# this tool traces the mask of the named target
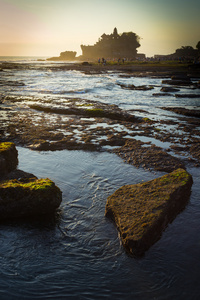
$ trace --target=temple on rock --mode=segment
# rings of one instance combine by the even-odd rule
[[[83,45],[81,45],[82,52],[82,56],[85,58],[95,59],[104,57],[105,59],[111,58],[109,59],[118,58],[135,59],[137,55],[137,48],[140,47],[140,37],[135,34],[136,33],[130,32],[123,32],[122,34],[118,34],[117,29],[118,28],[114,28],[114,30],[112,34],[105,34],[105,33],[99,38],[98,42],[93,45],[94,46],[88,45],[89,46]]]

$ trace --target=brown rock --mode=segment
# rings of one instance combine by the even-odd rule
[[[59,206],[62,200],[62,194],[59,188],[49,179],[36,179],[34,178],[30,179],[26,178],[28,179],[16,180],[17,179],[0,182],[0,222],[9,219],[29,217],[37,217],[41,215],[48,215],[54,212]]]
[[[0,144],[0,177],[1,177],[7,173],[15,169],[18,163],[18,153],[14,144],[14,143],[7,142],[3,142],[1,143]]]
[[[162,232],[167,226],[185,206],[189,198],[193,181],[192,180],[192,176],[183,169],[177,169],[171,173],[151,181],[139,184],[123,186],[112,195],[108,197],[106,206],[105,215],[114,221],[119,231],[125,249],[131,254],[138,256],[143,255],[154,243],[160,239]]]

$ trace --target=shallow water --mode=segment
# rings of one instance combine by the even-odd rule
[[[139,169],[125,163],[114,154],[103,152],[64,151],[44,152],[38,152],[18,147],[19,157],[19,168],[32,173],[39,177],[50,177],[59,187],[63,193],[63,199],[57,220],[23,221],[10,222],[0,226],[1,243],[0,248],[0,299],[137,299],[142,300],[165,299],[197,300],[200,296],[200,262],[199,258],[200,248],[199,230],[200,226],[200,168],[187,168],[193,177],[192,193],[188,205],[167,228],[159,241],[148,250],[143,258],[137,259],[129,256],[121,245],[116,228],[104,215],[107,197],[124,184],[133,184],[153,179],[164,174],[160,172],[153,173]],[[125,109],[142,109],[146,112],[137,112],[137,116],[143,116],[158,120],[169,119],[178,120],[175,113],[161,110],[159,106],[182,106],[199,109],[199,99],[178,99],[172,96],[168,97],[153,97],[152,93],[159,92],[162,85],[161,79],[141,78],[122,78],[117,74],[112,73],[96,75],[86,75],[80,72],[70,71],[65,72],[58,70],[54,72],[49,68],[41,69],[41,64],[34,62],[37,68],[18,70],[7,70],[0,74],[4,82],[0,89],[1,95],[31,96],[30,100],[46,104],[67,106],[67,97],[100,101],[110,104],[116,104]],[[154,85],[154,91],[134,91],[121,89],[118,83],[141,85]],[[168,143],[163,143],[153,138],[137,137],[161,145],[165,148],[169,147]],[[26,109],[28,100],[11,104],[21,109]],[[6,85],[5,81],[22,81],[24,86]],[[175,126],[169,125],[168,130],[178,130]],[[122,132],[123,126],[119,125],[117,130]],[[100,125],[107,127],[106,122]]]
[[[61,216],[58,222],[51,221],[13,222],[0,226],[1,243],[0,250],[1,255],[0,268],[0,296],[4,299],[159,299],[197,299],[200,294],[199,280],[200,270],[199,254],[200,250],[200,241],[199,237],[200,219],[199,186],[200,172],[195,169],[189,170],[194,177],[194,183],[190,200],[186,208],[168,227],[161,238],[145,255],[142,259],[136,259],[127,255],[121,245],[116,228],[104,215],[106,200],[116,189],[125,184],[132,184],[152,179],[163,174],[160,173],[154,174],[126,164],[118,157],[113,154],[105,153],[74,151],[36,152],[19,147],[19,168],[33,173],[39,177],[50,177],[63,190],[63,201],[61,205]]]

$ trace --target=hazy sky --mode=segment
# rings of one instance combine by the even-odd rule
[[[14,55],[41,56],[59,56],[60,52],[68,50],[77,51],[79,56],[81,52],[80,44],[90,45],[94,44],[103,33],[110,34],[116,26],[119,33],[132,31],[141,37],[141,46],[138,50],[138,52],[151,56],[155,54],[169,54],[174,52],[178,47],[190,45],[195,48],[197,43],[200,39],[200,0],[96,0],[0,0],[0,56]]]

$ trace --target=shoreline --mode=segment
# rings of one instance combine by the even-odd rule
[[[34,64],[40,65],[40,68],[47,68],[66,70],[72,70],[86,72],[106,72],[111,71],[131,73],[132,75],[136,75],[139,73],[140,76],[152,76],[156,75],[159,76],[183,73],[190,73],[200,79],[200,64],[179,63],[175,61],[165,62],[130,62],[120,63],[109,61],[104,65],[101,63],[86,61],[74,62],[70,61],[49,61],[45,60],[43,61],[35,61]],[[0,64],[0,70],[2,71],[8,69],[16,68],[21,69],[29,68],[33,63],[29,61],[25,62],[25,63],[9,61],[5,62],[1,61]]]
[[[138,110],[124,111],[117,106],[96,101],[64,97],[67,104],[66,108],[54,108],[50,103],[43,106],[39,99],[22,96],[11,95],[7,94],[2,98],[1,103],[15,108],[9,112],[1,106],[5,114],[10,113],[13,117],[2,119],[3,129],[1,135],[1,141],[13,141],[18,145],[41,151],[67,150],[106,151],[114,152],[126,162],[130,164],[150,170],[159,170],[169,172],[178,167],[185,168],[185,164],[191,163],[199,167],[200,161],[200,141],[198,128],[199,124],[199,115],[193,110],[187,110],[183,112],[180,107],[173,110],[177,113],[176,122],[178,129],[188,135],[188,129],[190,132],[190,139],[184,141],[181,134],[177,131],[172,134],[166,130],[160,131],[159,126],[163,124],[171,126],[175,121],[154,121],[145,117],[136,117]],[[154,63],[140,64],[119,64],[112,65],[84,64],[80,63],[76,64],[61,65],[53,63],[50,66],[41,64],[39,68],[55,71],[73,70],[82,72],[88,75],[96,75],[109,72],[120,72],[120,77],[124,78],[137,77],[144,77],[165,78],[175,76],[187,76],[187,81],[183,78],[183,84],[187,83],[188,88],[192,88],[199,89],[199,82],[196,86],[190,87],[190,78],[200,78],[200,73],[189,66],[182,65],[178,67],[161,63],[159,65]],[[34,67],[30,63],[26,64],[17,64],[13,62],[0,65],[0,69],[4,70],[16,68],[25,69]],[[120,85],[121,89],[153,90],[153,86],[146,86]],[[167,142],[171,143],[171,148],[164,149],[155,145],[153,141],[155,139],[161,142]],[[23,102],[27,100],[27,109],[21,114],[19,110],[14,107],[17,103]],[[11,82],[10,80],[9,84],[18,87],[23,86],[23,82]],[[192,157],[182,160],[180,158],[185,151]],[[121,132],[113,128],[113,126],[123,126],[123,131]],[[144,136],[152,139],[152,143],[142,141]],[[116,149],[106,150],[106,147],[119,147]],[[50,116],[57,119],[56,123],[52,122]],[[138,132],[141,131],[140,136],[140,141],[137,140]],[[188,124],[189,128],[182,124],[183,120]],[[77,139],[74,129],[78,132],[79,138]],[[29,100],[34,100],[34,104],[29,104]],[[178,138],[180,146],[176,147]],[[154,98],[161,95],[153,94]],[[65,116],[66,120],[65,122],[61,116]],[[107,124],[105,128],[100,124]],[[93,131],[89,128],[94,125]],[[175,94],[167,94],[170,96],[175,96]],[[170,110],[165,108],[163,103],[163,109]],[[144,115],[146,111],[141,111]],[[41,114],[44,117],[40,119]]]

